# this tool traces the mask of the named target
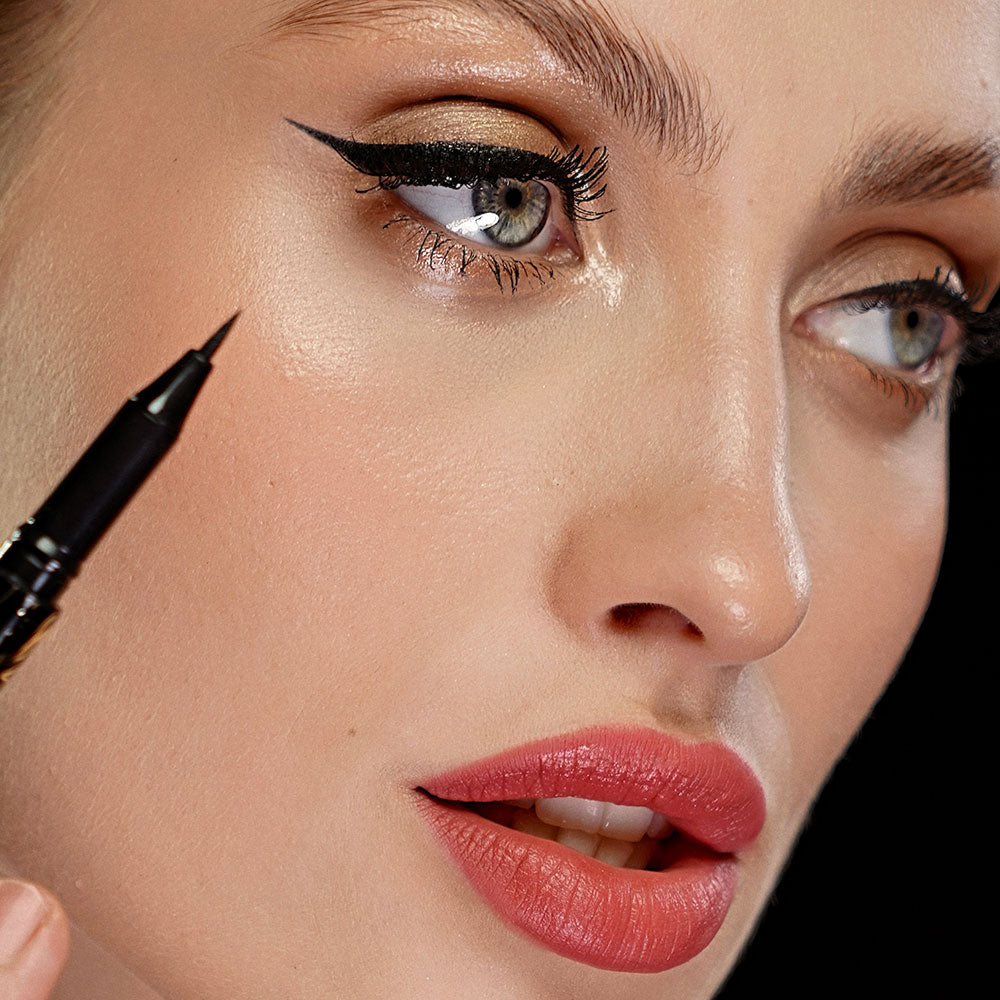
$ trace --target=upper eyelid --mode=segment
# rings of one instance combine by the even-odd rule
[[[955,289],[937,279],[939,268],[934,279],[921,278],[885,283],[858,290],[832,301],[848,304],[857,302],[856,311],[863,312],[882,306],[899,309],[909,305],[940,308],[949,312],[971,333],[976,333],[984,321],[992,327],[996,312],[974,310],[971,305],[977,296],[966,291]]]
[[[605,194],[606,185],[594,189],[609,167],[607,147],[595,147],[586,157],[579,146],[560,156],[557,147],[548,155],[520,148],[486,144],[442,141],[423,143],[363,143],[334,136],[286,117],[286,122],[335,150],[354,170],[380,178],[379,187],[392,188],[406,184],[460,187],[486,177],[509,177],[520,180],[548,180],[558,185],[563,195],[564,208],[571,219],[597,219],[611,211],[578,210],[577,202],[593,200]],[[914,299],[914,304],[937,304],[951,311],[962,323],[966,333],[990,343],[991,350],[1000,347],[1000,308],[976,312],[970,304],[978,299],[978,293],[956,292],[938,279],[939,269],[933,278],[873,286],[840,296],[834,301],[850,301],[883,294],[889,300],[901,295],[903,289],[920,287],[930,301]],[[419,155],[433,152],[438,163],[422,177],[414,176],[413,161]],[[446,165],[459,170],[449,173],[443,169]]]
[[[977,318],[986,314],[973,310],[972,303],[978,297],[964,289],[953,288],[948,282],[953,272],[949,269],[944,281],[940,280],[942,268],[937,267],[932,278],[921,277],[880,283],[843,294],[829,301],[849,306],[855,303],[855,312],[862,313],[877,307],[902,308],[908,305],[927,307],[937,307],[948,311],[963,324],[975,325]]]
[[[975,298],[964,290],[958,290],[937,279],[941,269],[937,269],[934,278],[919,278],[888,282],[866,287],[839,297],[833,301],[880,300],[888,304],[899,305],[912,304],[929,305],[936,304],[946,308],[953,308],[961,312],[972,312],[971,303]]]
[[[970,304],[980,296],[982,288],[971,293],[967,290],[959,291],[939,280],[941,268],[937,268],[933,278],[919,278],[880,284],[840,296],[825,303],[847,305],[853,302],[860,302],[857,312],[862,313],[882,305],[891,308],[902,308],[908,304],[944,309],[961,325],[964,342],[960,360],[965,363],[990,358],[1000,352],[1000,306],[976,311]]]
[[[514,179],[550,181],[558,186],[562,194],[563,206],[569,218],[590,220],[600,218],[608,212],[579,208],[582,203],[594,201],[605,194],[606,184],[597,187],[608,168],[608,147],[595,147],[587,155],[579,145],[568,151],[560,151],[556,146],[549,155],[522,148],[486,144],[446,141],[419,143],[363,143],[334,136],[286,117],[288,123],[333,149],[349,164],[361,173],[381,178],[380,186],[389,188],[405,184],[431,184],[458,187],[486,177],[509,177]],[[434,158],[434,166],[421,174],[413,166],[421,158]]]

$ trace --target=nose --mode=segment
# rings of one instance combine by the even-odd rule
[[[585,421],[592,430],[574,458],[576,490],[553,558],[549,594],[555,614],[579,636],[617,641],[639,639],[705,663],[729,666],[760,660],[784,646],[800,626],[811,598],[809,572],[790,491],[790,450],[784,369],[780,341],[767,330],[734,336],[731,323],[667,338],[669,346],[656,351],[650,342],[640,356],[597,367],[614,374],[591,386]]]

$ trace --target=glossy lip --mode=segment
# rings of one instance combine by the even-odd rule
[[[762,787],[750,768],[737,754],[718,743],[686,743],[650,728],[600,726],[527,744],[419,782],[418,808],[472,885],[503,919],[555,953],[607,970],[658,973],[687,961],[707,946],[721,926],[734,896],[739,860],[734,854],[750,845],[762,828],[766,812]],[[564,846],[502,826],[454,803],[561,796],[576,796],[647,807],[667,816],[681,834],[670,842],[668,866],[662,872],[613,868]]]

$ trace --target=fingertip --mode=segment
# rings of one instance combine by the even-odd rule
[[[47,1000],[55,986],[68,958],[71,936],[68,918],[56,899],[45,890],[35,886],[49,908],[40,924],[20,949],[10,963],[0,970],[0,996],[5,1000]]]

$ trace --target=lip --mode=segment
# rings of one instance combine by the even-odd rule
[[[419,782],[417,807],[473,887],[507,923],[555,953],[606,970],[658,973],[686,962],[708,945],[723,923],[736,889],[740,851],[751,844],[763,826],[766,813],[763,789],[750,767],[735,753],[717,742],[688,743],[646,727],[599,726],[526,744]],[[670,842],[669,863],[663,871],[620,869],[599,862],[565,846],[496,824],[456,803],[573,796],[647,807],[668,817],[680,835]]]

